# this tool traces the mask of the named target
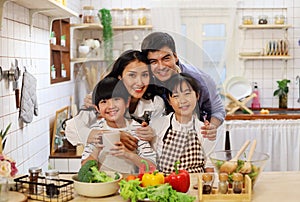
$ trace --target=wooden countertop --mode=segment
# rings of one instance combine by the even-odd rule
[[[260,115],[259,110],[253,110],[254,114],[245,114],[241,111],[238,111],[234,114],[230,115],[226,115],[225,120],[247,120],[266,119],[300,119],[300,109],[298,108],[278,109],[280,108],[265,108],[263,109],[268,109],[270,112],[270,114],[261,114]]]
[[[252,198],[252,202],[267,202],[265,201],[280,202],[287,201],[291,202],[295,201],[299,201],[300,195],[299,189],[300,185],[300,171],[291,171],[287,172],[263,172],[260,179],[255,186],[253,191]],[[101,201],[110,202],[108,201],[121,202],[126,201],[118,194],[112,196],[100,198],[89,198],[80,196],[75,193],[75,197],[70,201],[84,201],[88,202]],[[196,202],[199,202],[198,195],[198,190],[192,189],[193,185],[197,183],[197,178],[198,174],[191,174],[191,187],[188,193],[197,197]],[[65,174],[60,176],[60,178],[65,179],[71,179],[72,174]],[[33,201],[32,199],[27,201]]]

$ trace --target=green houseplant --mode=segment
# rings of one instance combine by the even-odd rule
[[[1,128],[0,133],[0,153],[1,155],[4,148],[6,140],[6,138],[5,138],[7,134],[9,129],[10,129],[11,125],[11,123],[5,128],[7,129],[3,130]]]
[[[288,94],[289,90],[288,83],[290,83],[290,80],[286,79],[281,80],[277,81],[278,87],[279,88],[275,90],[273,94],[273,96],[278,96],[279,98],[279,108],[287,108]]]

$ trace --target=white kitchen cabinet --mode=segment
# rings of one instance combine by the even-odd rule
[[[19,5],[29,9],[29,20],[31,28],[33,27],[32,21],[33,17],[38,13],[45,15],[50,17],[50,23],[53,19],[64,18],[73,17],[77,17],[80,15],[69,8],[54,0],[0,0],[0,28],[1,30],[2,18],[3,11],[4,5],[8,2],[13,2]]]

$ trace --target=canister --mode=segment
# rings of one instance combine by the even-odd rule
[[[96,13],[93,6],[84,6],[83,9],[83,15],[82,13],[83,17],[82,15],[83,21],[83,23],[95,23],[96,17]]]
[[[42,172],[42,169],[37,167],[32,167],[30,168],[29,169],[29,181],[30,179],[29,188],[29,193],[32,194],[37,194],[38,192],[38,184],[37,186],[39,174]]]
[[[47,196],[51,198],[56,197],[59,195],[59,188],[58,188],[60,184],[59,181],[59,171],[55,169],[51,170],[49,170],[45,172],[45,178],[46,188],[46,192]]]
[[[132,8],[124,8],[123,13],[124,20],[124,24],[125,26],[129,26],[133,25],[133,16],[132,18],[133,13],[132,12]]]

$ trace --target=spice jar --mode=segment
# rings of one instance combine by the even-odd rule
[[[268,22],[268,17],[266,15],[263,15],[259,16],[259,19],[258,24],[267,24]]]
[[[123,13],[124,21],[124,25],[127,26],[131,26],[133,24],[132,9],[130,8],[124,8]]]
[[[204,173],[202,176],[203,184],[202,193],[205,194],[210,194],[212,190],[212,186],[213,178],[212,174],[208,173]]]
[[[95,23],[96,14],[93,6],[84,6],[83,9],[83,23]]]
[[[147,23],[146,8],[139,8],[138,11],[138,25],[146,25]]]
[[[49,170],[45,172],[46,191],[47,196],[51,198],[56,197],[58,194],[59,196],[59,188],[58,190],[59,182],[59,171],[57,170]]]
[[[284,24],[285,22],[285,16],[281,15],[276,15],[275,18],[275,24]]]
[[[242,19],[244,25],[252,25],[253,23],[253,17],[251,16],[243,16]]]
[[[228,174],[226,173],[220,173],[219,176],[218,191],[218,193],[222,194],[226,194],[228,191],[228,181],[227,183],[228,178]]]
[[[233,181],[232,185],[233,187],[233,193],[238,194],[242,193],[243,183],[243,175],[240,173],[233,173],[232,179]]]
[[[112,10],[111,8],[112,24],[114,26],[124,26],[123,14],[123,10],[118,8],[113,8]]]
[[[32,167],[30,168],[29,169],[29,181],[30,179],[29,188],[29,193],[32,194],[38,194],[38,184],[37,186],[39,174],[42,172],[42,169],[37,167]]]

